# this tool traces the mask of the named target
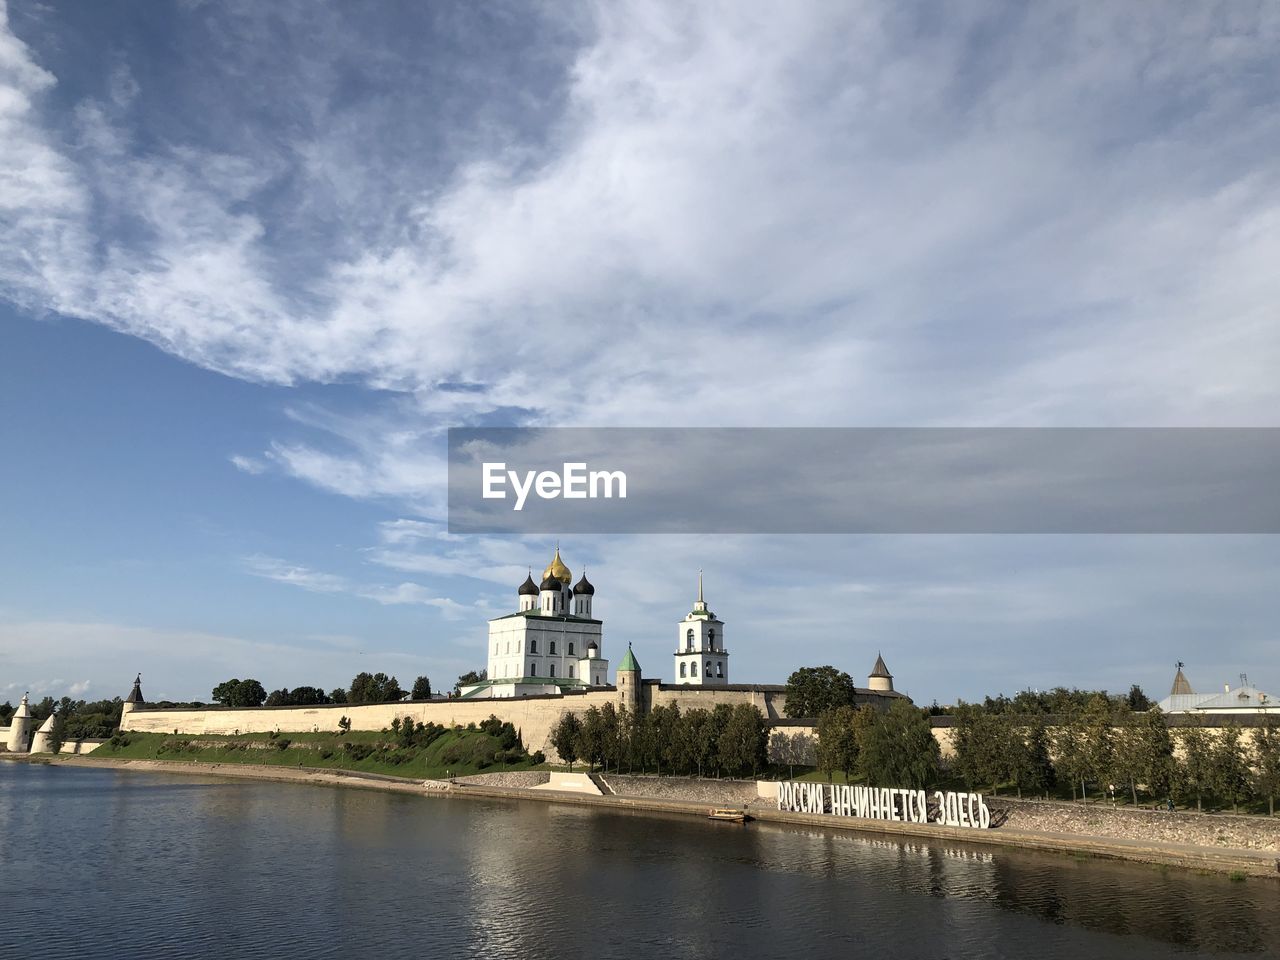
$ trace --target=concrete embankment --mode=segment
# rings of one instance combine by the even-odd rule
[[[599,778],[614,794],[596,795],[550,789],[546,772],[480,775],[452,780],[411,780],[381,775],[346,771],[239,764],[215,764],[186,761],[121,760],[78,756],[43,761],[63,765],[336,786],[420,795],[554,802],[642,813],[655,813],[706,818],[709,806],[745,807],[753,818],[762,822],[892,836],[914,842],[926,841],[1004,846],[1065,854],[1117,859],[1252,876],[1280,877],[1280,854],[1276,850],[1215,847],[1164,840],[1021,828],[1012,824],[1016,818],[1033,823],[1035,816],[1011,812],[1009,822],[996,829],[982,830],[848,818],[826,814],[806,814],[778,811],[771,802],[752,797],[753,785],[731,782],[615,776]],[[1062,825],[1074,828],[1076,824],[1065,820]]]

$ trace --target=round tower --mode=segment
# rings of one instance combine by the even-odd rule
[[[52,741],[55,716],[52,712],[44,723],[39,728],[32,741],[30,752],[34,754],[41,753],[53,753]]]
[[[635,657],[629,644],[628,649],[617,671],[617,689],[619,706],[625,709],[635,716],[641,712],[642,705],[641,696],[641,669]]]
[[[11,720],[7,745],[8,753],[24,753],[28,752],[32,722],[29,706],[29,696],[25,692],[21,701]]]
[[[138,674],[135,679],[133,686],[129,694],[125,699],[122,705],[122,712],[120,724],[120,730],[128,729],[128,725],[126,721],[129,714],[145,703],[142,692],[140,688],[140,674]]]
[[[873,669],[868,677],[868,688],[873,691],[880,692],[893,692],[894,688],[892,675],[888,670],[879,652]]]

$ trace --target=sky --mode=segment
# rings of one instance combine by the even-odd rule
[[[445,433],[452,426],[1280,426],[1280,165],[1280,8],[1270,3],[758,3],[296,2],[0,2],[0,695],[122,696],[138,671],[149,699],[204,699],[221,679],[254,676],[268,688],[345,685],[362,669],[441,686],[485,662],[485,619],[514,610],[516,586],[549,561],[556,537],[450,536],[445,523]],[[702,571],[740,682],[781,682],[798,666],[832,663],[861,679],[882,651],[899,687],[924,704],[1062,684],[1163,694],[1180,659],[1197,691],[1249,676],[1262,689],[1280,690],[1280,542],[1269,536],[575,536],[560,543],[574,576],[587,567],[613,662],[631,642],[647,676],[671,677],[673,641]]]

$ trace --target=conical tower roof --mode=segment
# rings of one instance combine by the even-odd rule
[[[1193,695],[1194,692],[1182,669],[1182,663],[1177,664],[1177,671],[1171,689],[1171,695]]]
[[[877,659],[869,677],[878,677],[892,679],[892,675],[888,670],[881,655],[878,653]]]
[[[37,731],[40,733],[50,733],[53,731],[55,720],[55,716],[52,712]]]
[[[11,719],[28,718],[31,716],[29,708],[29,695],[25,692],[20,703]]]
[[[140,687],[140,673],[134,681],[133,686],[129,694],[125,699],[126,703],[145,703]]]
[[[640,672],[640,666],[637,661],[629,644],[625,655],[618,668],[618,672]]]

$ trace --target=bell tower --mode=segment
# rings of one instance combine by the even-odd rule
[[[674,683],[701,686],[723,686],[729,683],[728,654],[724,640],[724,625],[708,607],[704,595],[702,571],[699,571],[697,598],[690,613],[679,623],[674,666]]]

